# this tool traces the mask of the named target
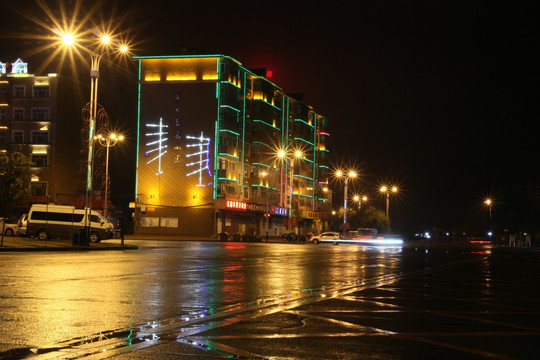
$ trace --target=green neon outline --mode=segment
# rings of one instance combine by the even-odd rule
[[[219,132],[226,132],[231,133],[237,136],[240,136],[240,134],[231,130],[227,129],[219,129]]]
[[[316,145],[315,144],[309,141],[299,137],[295,137],[294,140],[302,141],[312,146]]]
[[[310,124],[304,120],[302,119],[295,118],[294,121],[296,122],[300,122],[305,124],[312,128],[314,128],[314,125]]]
[[[243,100],[242,123],[242,156],[241,160],[242,162],[241,166],[242,170],[241,177],[241,200],[244,200],[245,196],[244,191],[244,176],[245,168],[244,170],[245,164],[245,149],[246,115],[246,110],[245,112],[246,106],[246,86],[244,86],[243,89]],[[244,72],[244,85],[246,80],[246,75]],[[240,68],[237,70],[240,71]]]
[[[281,131],[281,129],[262,120],[257,119],[253,119],[252,122],[255,123],[262,123],[266,125],[279,131]]]
[[[216,81],[216,89],[217,111],[215,123],[215,130],[214,153],[214,171],[213,192],[213,196],[212,196],[214,200],[218,199],[218,184],[219,180],[218,173],[219,149],[219,143],[220,121],[220,84],[219,79],[221,79],[221,57],[218,57],[216,62],[217,70],[218,81]]]
[[[138,191],[139,165],[139,160],[140,132],[141,110],[141,82],[142,66],[142,62],[143,61],[139,60],[138,73],[137,97],[137,118],[136,141],[136,147],[137,151],[136,155],[135,176],[135,190],[134,199],[138,198],[137,197]]]

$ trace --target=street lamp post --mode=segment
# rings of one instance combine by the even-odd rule
[[[85,197],[85,212],[87,216],[85,222],[87,240],[90,235],[90,218],[92,202],[92,175],[93,161],[94,139],[95,126],[97,114],[98,83],[99,81],[99,67],[102,54],[83,47],[80,48],[89,53],[91,58],[90,71],[90,78],[91,82],[90,93],[90,117],[89,122],[88,145],[87,174]],[[62,40],[65,45],[70,47],[77,45],[76,37],[73,34],[67,33],[62,35]],[[111,37],[105,34],[101,36],[99,49],[103,49],[111,43]],[[123,53],[128,52],[128,47],[123,44],[119,44],[119,51]]]
[[[489,219],[490,225],[491,227],[492,219],[492,207],[493,203],[492,199],[488,198],[484,201],[484,204],[488,207],[489,213]]]
[[[361,209],[362,201],[365,202],[367,202],[367,196],[354,195],[353,200],[358,203],[357,204],[358,210],[360,210]]]
[[[389,204],[390,194],[393,193],[393,194],[397,193],[398,190],[396,186],[392,186],[391,188],[387,186],[383,185],[380,189],[380,192],[386,195],[386,216],[389,222],[390,222],[389,211]]]
[[[300,150],[295,150],[291,157],[287,157],[286,150],[279,150],[277,155],[282,161],[282,167],[283,165],[283,160],[285,160],[289,166],[290,172],[289,182],[288,187],[289,197],[288,210],[288,226],[289,230],[292,229],[292,209],[293,187],[293,177],[294,163],[295,159],[301,159],[303,155]],[[285,207],[287,207],[287,201],[285,195]],[[283,175],[282,178],[283,180]]]
[[[106,173],[105,184],[104,207],[104,216],[108,219],[108,195],[109,173],[109,151],[110,147],[115,146],[119,141],[123,141],[124,137],[123,135],[118,135],[114,133],[110,133],[105,135],[99,134],[93,138],[96,140],[103,146],[106,147]]]
[[[265,213],[266,221],[266,240],[268,243],[269,224],[270,213],[269,210],[269,188],[267,185],[266,192],[266,209]],[[263,171],[262,174],[263,179],[265,179],[268,175],[269,174],[265,171]]]
[[[355,171],[353,170],[348,171],[348,172],[349,173],[345,174],[340,170],[338,170],[335,174],[337,178],[343,178],[344,180],[344,207],[343,228],[343,235],[346,235],[347,227],[347,207],[348,187],[348,183],[349,179],[354,179],[357,175]]]

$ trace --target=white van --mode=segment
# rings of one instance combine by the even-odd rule
[[[50,204],[34,204],[31,207],[27,217],[27,225],[26,234],[29,236],[34,236],[41,240],[46,240],[49,238],[72,238],[73,234],[80,234],[80,230],[84,229],[87,224],[85,220],[85,209],[77,209],[73,206],[69,206]],[[114,226],[98,212],[91,210],[90,236],[89,241],[95,243],[114,237]]]

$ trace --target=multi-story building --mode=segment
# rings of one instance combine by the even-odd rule
[[[53,166],[54,162],[55,119],[57,115],[57,74],[37,75],[28,73],[28,64],[18,59],[11,64],[0,62],[0,151],[4,152],[11,156],[17,152],[30,156],[33,163],[31,182],[31,197],[30,202],[48,202],[54,186]]]
[[[136,173],[135,233],[210,235],[223,232],[274,236],[290,231],[301,233],[324,230],[328,227],[329,207],[327,187],[328,167],[327,131],[328,119],[303,102],[298,96],[288,95],[278,86],[267,79],[264,69],[250,70],[233,58],[222,55],[182,55],[178,56],[136,56],[139,66],[138,141]],[[284,158],[277,155],[281,149],[285,152]]]

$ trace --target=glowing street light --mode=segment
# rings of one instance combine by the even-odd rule
[[[283,161],[287,161],[289,166],[290,171],[289,190],[289,200],[288,223],[288,228],[292,229],[292,209],[293,187],[293,181],[294,161],[302,158],[303,154],[301,150],[295,150],[287,157],[287,150],[280,149],[277,153],[278,158],[280,158],[282,162],[281,171],[281,184],[280,188],[281,196],[281,201],[283,204],[283,199],[285,200],[284,205],[285,209],[287,206],[287,195],[283,196],[283,177]],[[287,184],[284,185],[287,187]]]
[[[388,219],[388,221],[390,221],[389,212],[389,202],[390,194],[395,194],[398,192],[398,188],[395,186],[389,187],[385,185],[383,185],[382,187],[381,185],[380,191],[381,193],[386,195],[386,216]]]
[[[357,176],[356,172],[353,170],[349,170],[346,175],[342,170],[337,170],[335,174],[336,177],[340,179],[343,178],[344,180],[344,207],[343,228],[343,235],[347,234],[346,233],[347,227],[347,200],[348,184],[349,180],[354,180]]]
[[[74,36],[72,34],[68,33],[62,36],[62,40],[65,45],[72,45],[74,42]]]
[[[491,198],[487,198],[484,202],[484,204],[488,207],[489,211],[489,215],[490,225],[492,221],[492,210],[493,200]]]
[[[110,133],[105,135],[99,134],[93,138],[96,140],[98,140],[99,144],[106,147],[106,173],[105,184],[104,207],[104,216],[108,219],[108,195],[109,173],[109,151],[110,147],[114,146],[120,141],[124,141],[124,136],[113,133]]]
[[[90,113],[88,139],[87,183],[85,197],[85,211],[88,215],[91,213],[92,199],[92,178],[93,160],[94,140],[95,124],[97,116],[97,107],[99,72],[100,61],[103,55],[102,52],[108,49],[112,42],[111,36],[105,34],[101,36],[96,51],[89,49],[77,43],[75,35],[70,33],[61,34],[62,42],[70,48],[77,47],[90,54],[91,61],[90,72],[91,87],[90,88]],[[90,223],[88,220],[91,216],[86,216],[86,234],[88,239],[90,235]],[[114,44],[119,46],[120,50],[125,53],[128,50],[126,45]],[[91,39],[84,39],[88,41]],[[97,51],[102,51],[98,53]]]
[[[368,199],[366,195],[361,196],[359,195],[354,195],[352,200],[356,202],[358,206],[358,210],[360,210],[362,202],[367,202]]]

